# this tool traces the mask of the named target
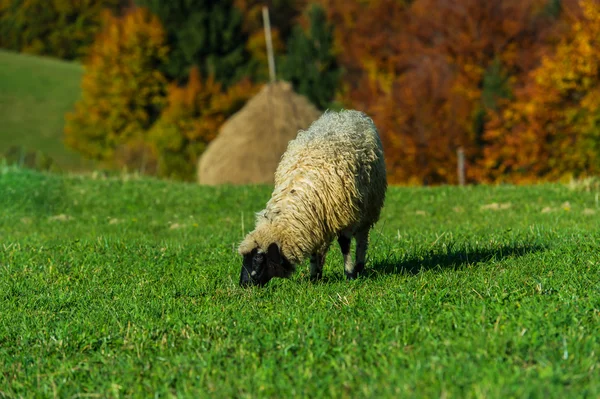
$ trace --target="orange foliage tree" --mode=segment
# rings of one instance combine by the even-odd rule
[[[165,95],[167,83],[164,77],[159,71],[161,64],[165,62],[168,50],[164,43],[164,32],[159,20],[143,8],[137,8],[120,18],[107,14],[103,31],[98,36],[85,63],[85,72],[82,82],[82,95],[73,112],[66,114],[65,139],[66,144],[89,158],[101,161],[108,165],[117,166],[127,166],[144,169],[149,162],[151,155],[144,139],[147,130],[157,118],[165,102]]]
[[[393,45],[399,38],[405,26],[407,1],[399,0],[346,1],[342,0],[320,0],[317,2],[324,7],[328,15],[329,20],[335,28],[334,33],[335,42],[334,53],[338,55],[338,59],[344,70],[344,78],[337,100],[344,105],[367,111],[374,98],[391,89],[391,82],[399,73],[393,60]]]
[[[158,176],[186,180],[193,180],[197,160],[208,144],[216,135],[220,127],[226,119],[241,108],[250,97],[256,93],[258,87],[247,79],[241,81],[229,87],[225,91],[220,83],[216,82],[212,77],[203,80],[198,70],[195,66],[191,71],[187,85],[181,87],[175,84],[171,84],[168,89],[167,106],[149,133],[149,141],[157,158],[157,172]]]
[[[515,0],[482,2],[477,0],[457,2],[446,0],[417,0],[410,6],[405,37],[396,44],[396,61],[402,73],[394,82],[395,89],[388,95],[379,97],[375,106],[374,116],[384,108],[396,107],[396,114],[382,120],[383,127],[390,123],[392,128],[387,141],[392,157],[392,170],[398,171],[391,177],[401,181],[435,183],[457,183],[456,152],[459,147],[463,147],[467,161],[467,178],[471,181],[477,180],[477,169],[472,167],[481,156],[481,138],[484,122],[479,119],[486,106],[494,107],[493,95],[510,96],[510,76],[516,76],[534,64],[536,54],[533,50],[544,25],[539,13],[545,2],[538,0]],[[494,72],[504,81],[495,93],[484,93],[484,80]],[[491,96],[493,101],[484,101]]]
[[[572,12],[565,14],[574,18],[570,30],[555,48],[554,54],[544,57],[541,65],[532,71],[526,85],[518,91],[516,100],[512,102],[500,113],[496,115],[486,131],[485,137],[488,142],[481,165],[488,181],[508,180],[515,182],[528,182],[541,179],[550,180],[600,173],[600,3],[592,0],[582,0],[580,4],[582,13]]]
[[[409,183],[456,183],[456,151],[459,146],[464,148],[469,166],[467,170],[469,180],[476,181],[480,173],[474,166],[481,155],[481,143],[488,109],[501,105],[500,98],[511,96],[511,86],[523,72],[536,65],[538,43],[545,40],[553,21],[545,11],[549,2],[545,0],[466,0],[458,2],[451,0],[416,0],[412,1],[378,0],[348,4],[340,0],[321,0],[337,27],[336,40],[344,50],[341,61],[346,70],[345,85],[342,95],[345,103],[368,112],[372,116],[382,132],[391,181]]]

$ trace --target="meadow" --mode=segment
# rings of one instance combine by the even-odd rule
[[[273,280],[266,288],[239,289],[240,262],[235,246],[253,226],[253,213],[260,210],[270,195],[271,187],[207,187],[126,176],[48,174],[0,165],[0,397],[487,397],[591,398],[600,396],[600,247],[598,187],[558,185],[390,188],[381,220],[372,233],[367,273],[356,281],[345,282],[340,251],[333,245],[320,283],[310,283],[306,264],[289,280]]]
[[[80,94],[80,82],[83,71],[81,64],[43,57],[21,54],[0,50],[0,158],[15,148],[22,152],[42,151],[53,160],[61,170],[84,170],[90,168],[91,163],[83,160],[79,154],[64,147],[62,141],[65,113],[73,110],[74,105]]]

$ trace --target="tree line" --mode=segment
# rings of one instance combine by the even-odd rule
[[[262,6],[269,6],[279,78],[292,82],[296,91],[307,96],[318,108],[355,108],[367,112],[381,129],[391,183],[422,184],[456,183],[457,149],[464,149],[467,182],[524,182],[561,179],[597,174],[600,167],[599,56],[600,6],[598,0],[354,0],[229,0],[211,1],[177,0],[0,0],[0,47],[82,61],[86,67],[81,100],[67,117],[65,142],[86,156],[114,166],[127,166],[169,178],[192,179],[196,161],[222,124],[268,81],[267,58],[262,19]]]

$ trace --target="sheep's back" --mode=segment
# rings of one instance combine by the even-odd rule
[[[370,118],[358,111],[343,111],[339,113],[327,112],[306,130],[299,132],[297,138],[289,143],[275,174],[275,190],[269,205],[273,210],[292,209],[296,212],[305,213],[319,225],[312,228],[321,228],[329,234],[334,234],[341,229],[351,225],[360,224],[370,225],[376,221],[385,195],[385,168],[381,143],[378,133]]]

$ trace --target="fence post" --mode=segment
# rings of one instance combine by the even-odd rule
[[[457,169],[459,185],[464,187],[465,183],[465,170],[464,155],[464,151],[462,147],[457,148]]]

